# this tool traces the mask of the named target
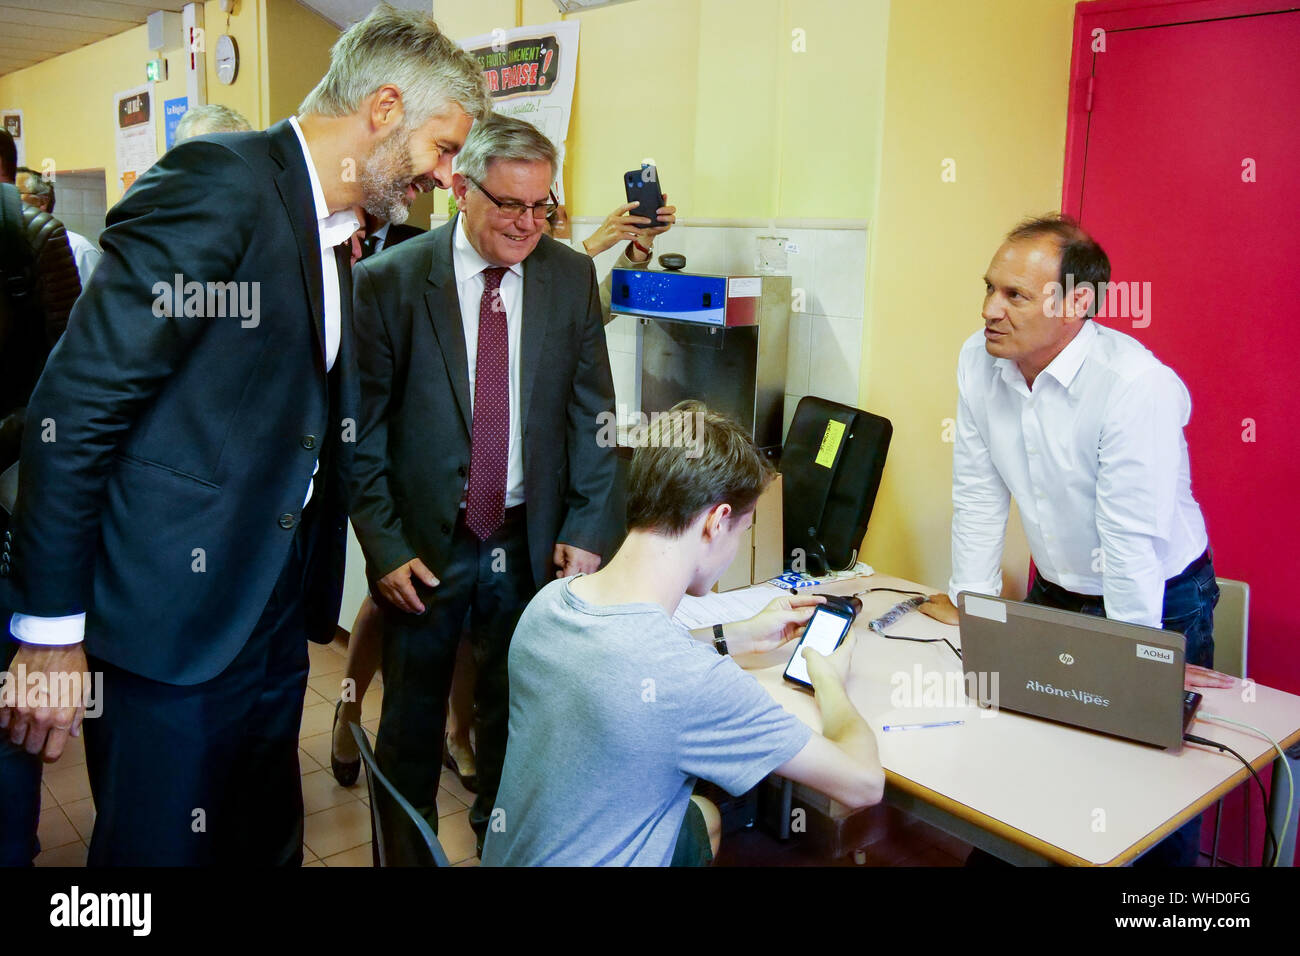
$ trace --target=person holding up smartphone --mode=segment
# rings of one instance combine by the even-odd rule
[[[669,230],[676,221],[676,207],[667,204],[668,196],[664,194],[665,205],[656,210],[657,224],[652,224],[650,219],[643,216],[633,215],[631,211],[637,208],[637,202],[626,203],[614,208],[593,234],[582,241],[583,248],[592,258],[626,240],[627,246],[620,256],[634,266],[648,263],[652,257],[654,238]]]
[[[668,197],[665,192],[662,196],[663,205],[656,209],[657,224],[652,224],[651,218],[631,214],[640,202],[626,202],[612,210],[598,228],[581,243],[583,250],[593,259],[624,240],[628,244],[610,268],[647,269],[651,267],[653,256],[653,244],[656,237],[669,230],[676,221],[676,207],[668,204]],[[607,326],[611,320],[612,272],[606,272],[600,280],[599,289],[603,321]],[[557,210],[557,216],[546,223],[547,234],[554,235],[567,211],[561,205]],[[560,230],[560,234],[568,235],[567,231]]]
[[[740,426],[697,402],[682,402],[650,427],[649,441],[636,450],[630,470],[627,506],[629,536],[606,566],[591,574],[550,582],[530,601],[513,634],[509,664],[510,742],[483,857],[483,865],[707,865],[718,851],[717,815],[690,793],[697,779],[707,779],[738,796],[773,772],[809,786],[851,810],[880,802],[885,780],[873,734],[844,691],[855,643],[851,635],[830,657],[804,650],[808,673],[824,721],[818,734],[784,709],[721,648],[695,639],[671,618],[684,594],[705,595],[733,559],[772,471]],[[812,611],[791,599],[784,615],[802,617]],[[767,630],[771,642],[787,639],[785,626]],[[679,438],[687,426],[698,439],[688,447]]]

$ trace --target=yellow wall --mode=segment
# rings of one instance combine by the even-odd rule
[[[864,339],[862,400],[866,408],[891,419],[896,430],[865,548],[868,563],[934,586],[945,586],[950,572],[951,445],[943,441],[943,420],[956,415],[955,363],[962,341],[981,327],[982,275],[1002,236],[1022,217],[1060,208],[1073,0],[907,0],[894,3],[890,22],[880,194],[869,262],[867,330]],[[1029,557],[1017,526],[1004,559],[1005,593],[1022,594]],[[956,159],[956,183],[941,182],[941,162]]]
[[[882,124],[888,0],[638,0],[562,17],[581,21],[578,69],[565,172],[566,193],[571,215],[601,216],[623,201],[621,174],[649,155],[657,160],[665,188],[683,218],[871,217]],[[481,0],[475,3],[434,0],[434,15],[450,37],[463,38],[523,24],[542,24],[562,19],[551,0]],[[802,29],[804,51],[792,50],[792,29]]]
[[[330,48],[341,32],[331,23],[294,0],[265,0],[267,54],[264,61],[269,65],[264,125],[269,125],[296,113],[299,105],[328,69]]]
[[[123,193],[116,169],[114,94],[145,83],[145,64],[155,55],[147,49],[146,26],[141,26],[0,78],[0,107],[24,109],[26,155],[29,167],[38,168],[45,158],[53,159],[58,170],[104,168],[107,179],[107,200],[111,206]],[[228,30],[216,0],[204,4],[209,51],[218,34],[228,32],[236,39],[242,59],[237,83],[227,88],[216,80],[213,52],[206,57],[209,101],[227,104],[245,114],[256,126],[260,117],[260,60],[258,56],[258,4],[247,0],[240,3]],[[185,95],[185,53],[179,46],[162,52],[169,66],[169,80],[155,85],[159,152],[165,145],[161,115],[163,100]]]
[[[112,95],[143,82],[145,65],[152,55],[146,48],[146,28],[142,26],[0,78],[0,107],[24,109],[28,159],[37,163],[50,156],[61,169],[103,168],[108,178],[107,200],[111,206],[123,192],[117,179]],[[240,0],[228,22],[215,0],[205,3],[207,102],[228,105],[245,116],[258,129],[291,115],[328,66],[328,50],[339,34],[334,26],[294,0]],[[169,66],[169,80],[155,85],[156,109],[161,111],[163,100],[185,95],[185,51],[179,46],[163,51]],[[222,32],[234,36],[241,57],[234,84],[220,84],[215,74],[215,40]],[[157,125],[159,152],[166,146],[161,119]]]

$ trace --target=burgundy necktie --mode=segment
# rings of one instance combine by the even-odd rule
[[[466,525],[481,540],[486,540],[497,530],[503,519],[507,477],[510,424],[510,409],[507,319],[499,287],[506,268],[490,267],[483,270],[484,288],[480,304],[471,443],[471,460],[466,505]]]

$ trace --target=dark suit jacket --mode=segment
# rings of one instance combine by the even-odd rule
[[[351,517],[373,582],[417,555],[436,575],[446,563],[470,462],[471,412],[466,346],[452,260],[453,221],[355,266],[354,320],[361,379],[361,417],[356,454]],[[613,449],[597,445],[601,412],[613,413],[614,396],[594,268],[588,258],[545,236],[525,262],[520,370],[524,484],[529,552],[537,586],[554,578],[553,549],[557,540],[608,557],[613,536],[610,504],[615,471]]]
[[[312,638],[329,640],[337,622],[346,542],[343,422],[355,418],[357,397],[349,318],[351,294],[347,255],[341,257],[342,337],[333,373],[326,380],[319,234],[305,159],[292,127],[283,121],[265,131],[200,137],[168,151],[110,212],[101,238],[104,254],[29,402],[10,560],[11,608],[44,617],[87,612],[86,652],[153,680],[188,685],[215,677],[234,659],[251,634],[285,562],[317,458],[321,464],[314,488],[305,597]],[[256,316],[166,317],[177,274],[189,283],[234,282]]]
[[[426,231],[408,224],[390,224],[381,253],[407,240],[423,234]]]

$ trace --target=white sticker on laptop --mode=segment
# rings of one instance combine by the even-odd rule
[[[1006,623],[1006,606],[1000,602],[968,594],[965,598],[965,609],[967,613],[978,617],[1002,623]]]
[[[1142,644],[1136,644],[1136,654],[1139,659],[1149,660],[1171,664],[1175,662],[1175,651],[1168,649],[1155,647]]]

